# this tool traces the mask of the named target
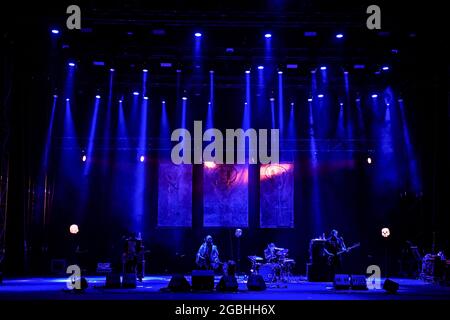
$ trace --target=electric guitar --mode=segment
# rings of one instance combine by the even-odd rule
[[[340,255],[344,253],[349,252],[354,249],[360,246],[360,243],[358,242],[349,247],[345,250],[338,251],[336,254],[328,254],[328,264],[331,265],[333,264],[334,260],[335,259],[340,256]]]

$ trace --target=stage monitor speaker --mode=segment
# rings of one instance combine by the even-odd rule
[[[116,289],[121,288],[121,278],[119,273],[113,273],[111,272],[106,274],[106,280],[105,287],[111,289]]]
[[[364,275],[351,275],[351,288],[354,290],[368,290],[366,278]]]
[[[389,293],[397,293],[398,289],[399,289],[399,285],[398,283],[393,281],[389,279],[386,279],[383,285],[383,289],[385,290]]]
[[[345,274],[336,274],[334,278],[334,280],[333,284],[335,289],[349,289],[350,287],[350,279],[349,275]]]
[[[192,289],[195,290],[206,290],[210,291],[214,290],[214,271],[210,270],[193,270],[192,273]]]
[[[182,275],[178,274],[174,274],[176,275],[173,275],[169,283],[168,287],[170,291],[177,292],[186,292],[190,291],[191,287],[189,283],[186,278]]]
[[[260,275],[250,275],[247,282],[247,286],[248,290],[255,291],[261,291],[266,290],[266,284],[262,276]]]
[[[233,292],[238,291],[238,284],[237,280],[235,276],[227,275],[229,276],[223,276],[220,280],[216,287],[216,290],[219,291]]]
[[[133,289],[136,288],[136,274],[134,273],[126,273],[123,275],[122,284],[122,288],[129,288]]]

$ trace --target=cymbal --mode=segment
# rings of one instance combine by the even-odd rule
[[[247,257],[251,260],[259,261],[263,261],[263,258],[258,256],[249,256]]]

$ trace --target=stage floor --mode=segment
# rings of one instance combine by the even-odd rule
[[[446,287],[435,284],[427,283],[421,280],[390,278],[399,283],[399,289],[397,294],[388,294],[383,289],[359,291],[353,290],[334,290],[332,283],[314,282],[308,282],[303,278],[294,278],[293,282],[282,285],[286,287],[269,287],[264,291],[247,291],[246,280],[243,276],[239,278],[239,291],[235,293],[203,292],[175,293],[160,291],[168,286],[171,276],[161,275],[146,276],[143,282],[138,284],[136,289],[104,289],[105,277],[94,276],[87,278],[89,285],[87,290],[83,293],[74,293],[67,290],[66,285],[67,278],[46,277],[5,279],[0,286],[0,300],[308,300],[450,300],[450,287]],[[220,278],[216,277],[216,284]],[[186,276],[189,282],[191,277]]]

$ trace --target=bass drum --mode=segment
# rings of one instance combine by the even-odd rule
[[[267,263],[260,266],[258,274],[262,276],[265,282],[273,282],[275,281],[276,271],[275,265],[270,263]]]

